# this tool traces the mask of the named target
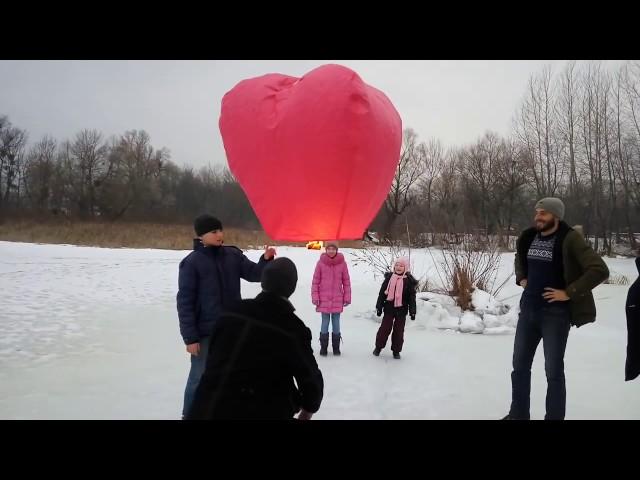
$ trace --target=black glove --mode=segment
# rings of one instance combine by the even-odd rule
[[[382,314],[382,310],[377,310],[377,311],[376,313],[379,318]]]

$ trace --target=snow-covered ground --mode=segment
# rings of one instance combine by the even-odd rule
[[[188,251],[110,249],[0,242],[0,419],[178,419],[189,362],[178,332],[175,302],[178,263]],[[350,251],[345,249],[352,277],[353,302],[343,315],[343,356],[316,357],[325,378],[325,398],[316,419],[496,419],[504,416],[509,408],[511,359],[520,290],[511,280],[498,297],[499,302],[478,291],[473,304],[484,305],[458,325],[454,306],[431,295],[422,295],[431,301],[418,300],[418,317],[415,322],[407,321],[403,359],[394,361],[387,347],[379,358],[371,355],[379,320],[373,310],[381,279],[351,262]],[[568,419],[640,419],[640,382],[623,382],[626,351],[626,323],[624,309],[627,286],[603,285],[594,290],[599,313],[597,323],[571,330],[566,357]],[[320,320],[310,301],[310,280],[320,252],[297,248],[278,248],[278,255],[290,257],[298,266],[300,281],[292,300],[298,314],[313,331],[315,352]],[[543,418],[546,384],[541,346],[534,362],[532,385],[532,418]],[[425,251],[412,251],[412,263],[418,277],[427,272],[437,281],[432,256]],[[633,280],[638,276],[632,259],[606,259],[611,269]],[[513,254],[503,254],[498,283],[512,272]],[[259,292],[259,285],[243,282],[243,296],[250,297]],[[248,251],[247,256],[256,261],[262,252]]]

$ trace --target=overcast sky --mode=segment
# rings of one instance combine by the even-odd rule
[[[337,63],[353,69],[369,84],[385,92],[399,112],[405,126],[413,127],[422,140],[437,136],[448,146],[472,142],[488,130],[509,134],[512,118],[525,90],[528,78],[548,64],[557,72],[567,63],[563,60],[517,61],[387,61],[360,60],[294,61],[238,61],[0,61],[0,115],[7,115],[13,124],[28,131],[31,144],[47,133],[59,140],[70,138],[82,128],[98,129],[107,136],[121,134],[130,129],[147,130],[155,148],[167,147],[176,163],[198,167],[209,164],[225,164],[226,160],[218,127],[221,97],[240,80],[270,73],[281,73],[298,77],[321,64]],[[603,65],[612,68],[623,62],[606,60]]]

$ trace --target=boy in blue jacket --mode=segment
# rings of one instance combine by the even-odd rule
[[[194,228],[196,235],[192,252],[180,262],[178,283],[177,304],[180,332],[191,359],[191,365],[184,395],[183,417],[189,409],[199,382],[205,368],[211,334],[223,308],[241,299],[240,278],[252,282],[260,282],[263,269],[275,256],[275,249],[268,247],[257,264],[248,259],[239,248],[231,246],[223,246],[224,240],[223,228],[219,219],[205,213],[194,220]]]

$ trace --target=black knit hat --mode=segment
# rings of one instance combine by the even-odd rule
[[[222,223],[216,218],[208,214],[204,214],[197,217],[194,221],[194,229],[197,236],[201,236],[206,234],[215,230],[222,230]]]
[[[270,262],[263,270],[261,284],[264,291],[276,294],[288,298],[292,295],[296,288],[298,276],[296,266],[289,258],[281,257]]]

